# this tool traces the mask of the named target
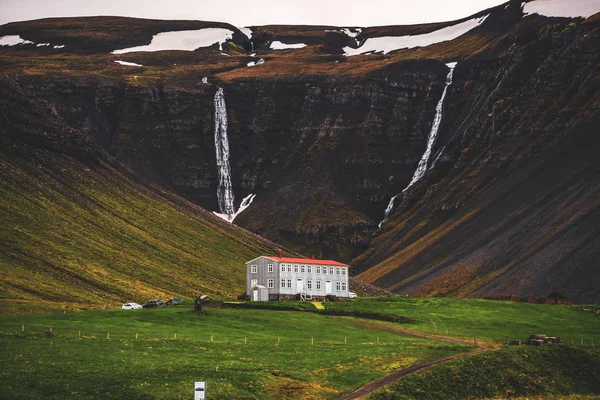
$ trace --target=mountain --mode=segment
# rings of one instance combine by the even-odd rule
[[[157,21],[110,17],[46,19],[0,26],[1,40],[21,43],[0,48],[0,66],[26,94],[52,104],[66,124],[85,133],[104,150],[137,173],[208,210],[219,212],[217,189],[221,180],[215,150],[215,94],[223,88],[228,127],[228,159],[236,207],[250,194],[256,195],[251,205],[235,219],[234,223],[298,252],[349,261],[358,277],[402,294],[470,296],[544,296],[555,290],[577,301],[597,301],[598,226],[597,137],[592,129],[598,118],[598,11],[590,1],[571,2],[568,12],[588,18],[565,18],[561,0],[549,2],[509,2],[457,21],[409,26],[355,27],[269,25],[238,29],[230,25],[197,21]],[[444,99],[436,140],[428,140],[442,95]],[[196,43],[188,49],[177,32],[194,30],[187,43]],[[424,175],[406,190],[420,162]],[[390,219],[378,227],[394,195]],[[447,86],[448,63],[455,63],[451,85]],[[431,143],[429,160],[421,159]]]

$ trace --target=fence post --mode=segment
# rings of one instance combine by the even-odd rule
[[[348,343],[347,342],[347,337],[344,337],[344,344]]]
[[[78,334],[78,338],[81,338],[81,332],[79,329]]]
[[[244,344],[247,344],[247,337],[245,337],[244,340]]]
[[[213,342],[213,335],[211,335],[210,342]]]
[[[138,340],[138,332],[136,332],[136,340]]]
[[[22,324],[22,332],[26,331],[25,330],[24,324]]]
[[[51,334],[53,331],[51,326],[50,329]]]
[[[174,339],[177,339],[177,335],[176,332],[174,335]]]
[[[107,339],[110,339],[110,334],[111,333],[107,332]]]
[[[311,337],[311,345],[314,345],[314,337]]]

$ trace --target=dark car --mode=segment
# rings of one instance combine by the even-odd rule
[[[162,305],[162,301],[159,300],[154,299],[155,300],[150,300],[145,303],[142,307],[145,308],[154,308],[158,307]],[[160,301],[160,305],[159,302],[159,301]]]
[[[183,300],[180,298],[172,298],[168,300],[167,299],[166,305],[168,306],[181,304]]]

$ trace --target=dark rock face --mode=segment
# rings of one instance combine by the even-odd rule
[[[512,50],[495,59],[475,58],[458,64],[449,96],[438,149],[445,148],[436,167],[404,195],[393,217],[368,251],[353,263],[356,271],[366,270],[358,277],[397,292],[423,296],[495,296],[508,295],[542,297],[552,292],[558,292],[577,302],[596,302],[600,300],[598,274],[594,270],[600,262],[600,239],[598,205],[600,186],[598,157],[600,146],[598,134],[600,95],[597,72],[599,64],[597,31],[575,33],[561,26],[548,26],[534,40],[526,30],[513,38]]]
[[[254,205],[236,220],[240,225],[301,251],[348,260],[362,252],[368,244],[389,198],[409,180],[424,149],[436,102],[443,88],[445,66],[435,61],[398,63],[361,79],[315,77],[292,79],[255,79],[236,82],[224,86],[228,114],[232,177],[237,204],[249,193],[258,194]],[[27,91],[56,105],[58,112],[72,126],[94,137],[98,144],[128,166],[211,211],[216,209],[217,172],[214,145],[214,110],[213,101],[216,85],[190,81],[187,85],[135,86],[116,81],[93,78],[77,78],[20,76],[18,80]]]

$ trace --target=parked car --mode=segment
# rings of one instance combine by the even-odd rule
[[[183,300],[180,298],[172,298],[168,300],[167,299],[166,305],[168,306],[181,304]]]
[[[353,292],[349,292],[348,295],[349,298],[357,298],[357,294]]]
[[[132,302],[128,303],[123,304],[122,309],[125,310],[137,309],[141,309],[143,308],[142,305]]]
[[[154,299],[146,302],[143,306],[143,308],[154,308],[158,307],[162,305],[162,300],[160,305],[159,303],[159,300],[155,299]]]

